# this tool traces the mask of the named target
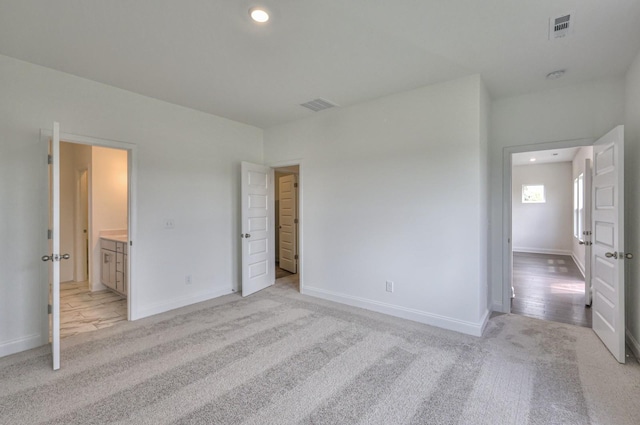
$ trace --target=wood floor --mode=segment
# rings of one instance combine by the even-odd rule
[[[512,301],[512,313],[547,320],[571,324],[586,327],[592,327],[592,312],[584,303],[584,278],[571,256],[543,254],[519,253],[513,252],[513,282],[515,297]]]
[[[61,339],[80,333],[92,331],[112,326],[117,323],[127,320],[127,305],[126,298],[108,290],[98,291],[93,292],[89,291],[87,282],[65,282],[60,285],[60,307]]]

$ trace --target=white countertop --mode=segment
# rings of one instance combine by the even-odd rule
[[[100,238],[103,239],[110,240],[118,242],[127,242],[128,240],[128,235],[126,234],[118,234],[114,235],[101,235]]]

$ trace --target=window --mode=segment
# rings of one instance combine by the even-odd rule
[[[544,185],[522,185],[522,203],[546,203]]]
[[[574,181],[574,237],[580,240],[584,227],[584,190],[583,186],[584,182],[584,175],[581,173]]]

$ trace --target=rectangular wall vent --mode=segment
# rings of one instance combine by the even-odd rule
[[[549,39],[551,40],[564,37],[572,33],[574,25],[573,12],[569,12],[556,17],[550,18],[549,23]]]
[[[338,106],[337,105],[331,102],[324,99],[318,98],[311,101],[302,104],[300,105],[315,112],[316,112],[334,107]]]

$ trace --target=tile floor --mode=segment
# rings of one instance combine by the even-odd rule
[[[88,290],[88,282],[65,282],[60,285],[60,302],[61,338],[68,337],[79,333],[92,331],[111,326],[119,322],[127,320],[127,305],[126,298],[108,290],[92,292]]]

